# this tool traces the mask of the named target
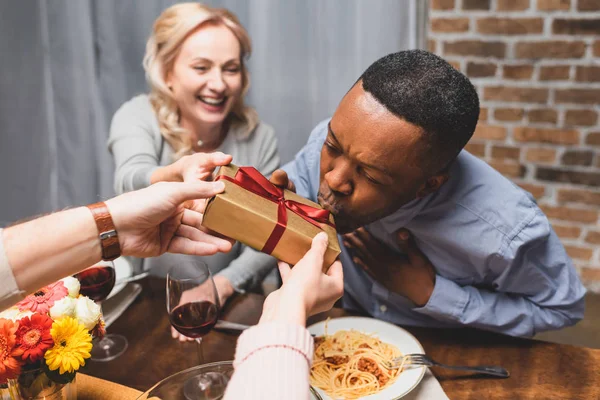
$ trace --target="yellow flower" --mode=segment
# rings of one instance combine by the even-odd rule
[[[45,352],[46,363],[51,371],[58,369],[60,374],[67,372],[71,373],[78,370],[81,366],[85,365],[85,359],[90,357],[90,352],[92,348],[92,340],[91,336],[83,325],[79,323],[77,319],[67,316],[54,321],[50,332],[54,341],[54,346]]]

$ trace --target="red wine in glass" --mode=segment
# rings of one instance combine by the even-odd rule
[[[96,302],[103,301],[111,292],[115,284],[115,269],[110,266],[93,266],[73,276],[80,281],[80,293]]]
[[[109,261],[102,261],[80,272],[73,276],[80,281],[80,294],[88,297],[97,303],[102,307],[102,301],[106,299],[112,290],[115,284],[116,273],[113,262]],[[106,334],[102,339],[94,338],[91,352],[91,360],[96,361],[104,362],[112,360],[118,357],[125,352],[128,347],[128,341],[123,335],[115,334]]]
[[[169,315],[170,321],[173,327],[179,332],[187,337],[196,338],[200,338],[209,333],[216,323],[218,318],[218,309],[216,305],[208,301],[201,301],[199,302],[185,303],[174,308]]]
[[[167,275],[166,290],[166,303],[171,325],[181,334],[188,337],[194,338],[197,343],[198,357],[198,363],[203,365],[204,361],[201,343],[204,335],[208,334],[217,322],[219,311],[219,299],[217,290],[209,268],[204,262],[189,258],[171,267]],[[183,393],[186,399],[215,399],[222,398],[224,388],[228,378],[221,373],[213,372],[205,372],[189,378],[183,383]]]

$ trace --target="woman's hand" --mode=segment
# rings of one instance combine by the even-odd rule
[[[209,181],[213,179],[212,174],[216,167],[229,164],[232,160],[232,156],[219,152],[215,152],[211,153],[196,153],[183,157],[174,163],[180,181],[188,182],[201,181]]]
[[[212,289],[207,289],[205,286],[211,283],[208,281],[192,289],[183,292],[180,302],[182,304],[194,301],[198,301],[203,298],[207,301],[212,302]],[[235,290],[230,282],[226,277],[219,275],[213,277],[219,298],[220,307],[223,307],[226,302],[235,292]],[[191,341],[196,340],[181,334],[171,326],[172,337],[181,341]]]
[[[220,306],[222,308],[230,297],[236,292],[230,281],[225,276],[217,275],[213,277],[219,298]]]
[[[283,321],[304,326],[307,317],[330,309],[343,294],[343,269],[340,261],[334,262],[326,274],[322,272],[323,259],[328,243],[328,236],[324,233],[319,233],[313,240],[311,249],[305,255],[293,268],[283,262],[278,263],[283,283],[282,287],[268,296],[263,307],[261,322],[274,321]]]

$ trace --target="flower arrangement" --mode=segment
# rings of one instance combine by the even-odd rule
[[[28,296],[13,307],[0,313],[0,385],[6,388],[18,386],[21,397],[32,398],[44,395],[44,391],[49,391],[55,386],[67,384],[73,380],[77,371],[85,364],[85,360],[90,358],[93,337],[102,337],[105,332],[105,326],[100,307],[95,302],[79,293],[80,287],[79,281],[71,276],[47,286]]]

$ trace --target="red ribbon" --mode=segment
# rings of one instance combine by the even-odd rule
[[[288,209],[313,225],[321,229],[320,222],[335,227],[329,220],[329,211],[317,208],[291,200],[285,199],[283,189],[277,187],[270,182],[253,167],[239,167],[239,168],[234,178],[224,175],[217,176],[216,180],[224,179],[233,183],[257,195],[275,203],[278,205],[278,220],[273,230],[261,251],[267,254],[271,254],[281,238],[286,228],[288,219],[287,214]]]

